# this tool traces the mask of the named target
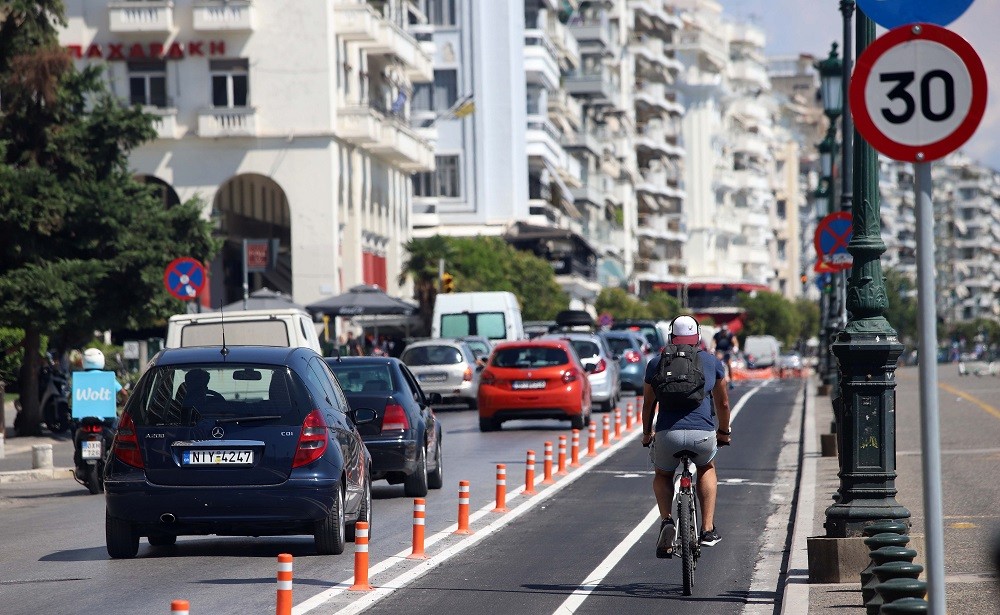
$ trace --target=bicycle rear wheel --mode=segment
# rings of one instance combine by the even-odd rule
[[[697,537],[694,521],[691,514],[692,494],[681,492],[678,497],[678,527],[682,564],[683,588],[683,595],[689,596],[693,593],[695,566],[695,552]]]

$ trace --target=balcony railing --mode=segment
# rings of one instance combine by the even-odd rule
[[[143,107],[144,112],[156,116],[153,125],[157,132],[158,139],[177,139],[177,108]]]
[[[253,31],[255,27],[255,12],[252,0],[202,0],[193,4],[193,26],[196,31]]]
[[[198,135],[205,138],[226,137],[245,137],[257,135],[256,110],[252,108],[219,109],[205,109],[198,112]]]
[[[364,146],[379,142],[382,137],[382,129],[383,115],[369,105],[357,105],[337,108],[337,135],[342,138],[354,144]]]
[[[529,75],[538,74],[549,89],[554,89],[558,88],[560,73],[557,50],[543,30],[526,30],[524,36],[524,56],[525,70]]]
[[[113,1],[108,3],[109,31],[116,33],[149,32],[171,32],[173,28],[173,7],[174,3],[170,0],[162,1],[133,2],[125,1]]]

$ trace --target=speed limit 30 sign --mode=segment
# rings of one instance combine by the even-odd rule
[[[850,83],[849,102],[857,130],[876,150],[894,159],[912,162],[927,162],[940,158],[957,149],[971,137],[983,117],[987,98],[987,80],[985,70],[977,53],[963,37],[934,24],[918,23],[895,28],[874,41],[859,57]]]

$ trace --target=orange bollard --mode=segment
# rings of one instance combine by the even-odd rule
[[[291,554],[283,553],[278,555],[277,560],[278,564],[277,577],[276,604],[276,615],[291,615],[293,602],[292,594],[293,576],[293,557]]]
[[[368,579],[369,569],[369,527],[367,522],[357,521],[355,529],[355,549],[354,572],[354,584],[348,588],[352,591],[370,591],[374,589],[369,583]]]
[[[173,600],[171,603],[171,615],[189,615],[189,600]],[[288,612],[290,613],[290,609]]]
[[[633,416],[634,408],[633,403],[629,402],[626,407],[626,421],[625,430],[629,432],[632,428],[633,422]]]
[[[411,559],[427,559],[424,551],[425,529],[425,520],[426,510],[424,498],[415,498],[413,510],[412,545],[412,553],[406,558]]]
[[[614,413],[615,420],[614,425],[614,439],[617,440],[621,438],[622,429],[621,414],[621,409],[616,407]]]
[[[534,488],[535,468],[535,452],[532,450],[528,450],[527,454],[525,476],[525,486],[522,495],[527,496],[534,495],[537,493]]]
[[[602,446],[606,447],[609,446],[610,440],[610,417],[604,414],[603,419]]]
[[[564,435],[559,435],[558,463],[557,476],[567,475],[566,465],[567,461],[567,437]]]
[[[542,484],[550,484],[554,482],[552,474],[553,456],[552,443],[548,441],[544,443],[543,469],[544,473]]]
[[[501,513],[508,512],[506,505],[506,464],[497,464],[496,469],[496,505],[492,512]]]
[[[580,467],[579,458],[580,435],[578,429],[573,429],[571,439],[571,448],[570,467]]]
[[[474,533],[469,528],[470,484],[466,479],[459,482],[458,528],[454,533],[459,534],[470,534]]]
[[[592,421],[589,426],[588,435],[588,447],[587,456],[594,456],[596,451],[596,437],[597,427],[596,422]]]

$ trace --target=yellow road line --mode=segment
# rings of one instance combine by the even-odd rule
[[[962,398],[975,404],[988,413],[1000,419],[1000,410],[992,406],[972,395],[945,383],[939,383],[939,388]]]

